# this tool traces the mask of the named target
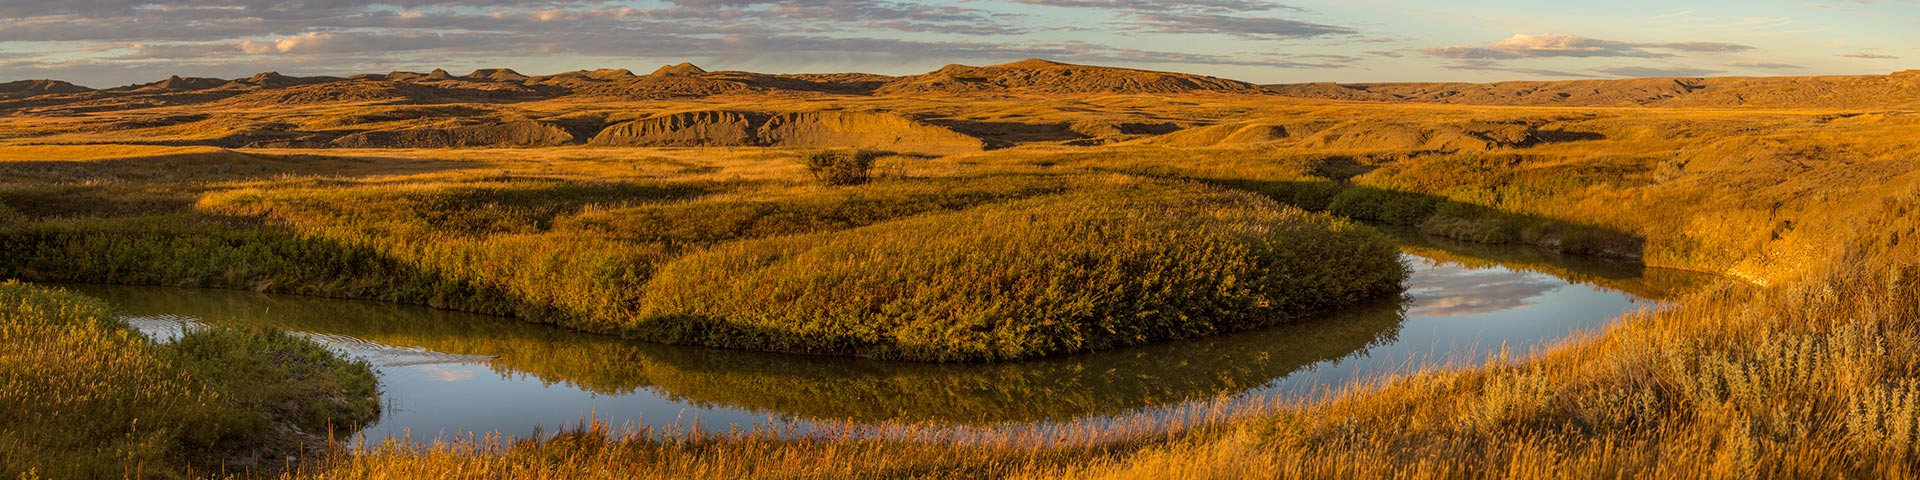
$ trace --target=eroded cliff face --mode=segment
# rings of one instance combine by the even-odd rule
[[[985,147],[981,140],[946,128],[887,113],[847,112],[809,112],[774,114],[734,111],[699,111],[669,114],[618,124],[607,128],[587,143],[598,146],[650,146],[654,147],[741,146],[850,148],[871,148],[903,152],[937,154],[979,151]]]

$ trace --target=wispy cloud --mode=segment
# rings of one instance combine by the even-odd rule
[[[1424,48],[1422,52],[1435,57],[1466,59],[1509,59],[1551,57],[1632,57],[1651,58],[1676,56],[1674,52],[1695,52],[1722,53],[1752,50],[1751,46],[1730,43],[1700,42],[1647,43],[1604,40],[1564,34],[1519,34],[1484,46],[1459,45]]]
[[[1803,69],[1806,67],[1792,64],[1762,61],[1732,61],[1721,64],[1724,66],[1741,68],[1764,69]]]
[[[1533,77],[1558,78],[1596,78],[1598,75],[1570,71],[1547,69],[1516,67],[1485,59],[1463,59],[1440,67],[1449,70],[1499,72],[1515,73]]]
[[[1593,68],[1593,71],[1616,77],[1645,78],[1676,77],[1696,77],[1705,76],[1721,72],[1720,70],[1674,66],[1655,67],[1643,66],[1612,66],[1608,67]]]

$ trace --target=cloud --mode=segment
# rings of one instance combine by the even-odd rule
[[[304,35],[278,38],[268,41],[247,40],[238,42],[235,46],[242,52],[256,55],[269,54],[307,55],[322,54],[348,54],[374,51],[395,52],[432,49],[466,44],[438,34],[425,34],[309,33]]]
[[[1615,66],[1595,68],[1591,70],[1615,77],[1645,78],[1680,77],[1696,77],[1705,76],[1720,72],[1720,70],[1705,69],[1688,67],[1658,67],[1636,66]]]
[[[1178,1],[1156,0],[1015,0],[1015,3],[1060,7],[1093,8],[1150,12],[1164,12],[1173,11],[1226,13],[1283,10],[1300,11],[1295,7],[1270,2],[1253,0],[1190,0]]]
[[[301,75],[510,65],[535,73],[545,68],[590,68],[685,60],[794,68],[805,65],[880,66],[887,73],[908,73],[946,63],[982,63],[1041,57],[1080,63],[1198,65],[1286,68],[1342,68],[1351,60],[1272,53],[1269,48],[1232,49],[1228,44],[1167,41],[1154,48],[1119,45],[1115,35],[1049,35],[1076,30],[1125,33],[1134,39],[1214,34],[1244,40],[1285,40],[1354,35],[1354,28],[1284,17],[1302,10],[1267,0],[1007,0],[1003,1],[807,0],[373,0],[211,0],[191,2],[152,0],[66,0],[59,2],[0,2],[0,52],[14,52],[0,68],[0,79],[56,77],[101,87],[155,80],[170,75],[239,76],[266,69]],[[1037,16],[1024,4],[1052,6],[1051,16]],[[1088,22],[1094,8],[1114,12]]]
[[[1721,64],[1725,66],[1744,68],[1767,69],[1803,69],[1804,67],[1798,65],[1761,61],[1732,61]]]
[[[1452,316],[1485,314],[1527,307],[1538,303],[1549,293],[1565,286],[1549,276],[1474,269],[1454,264],[1440,264],[1429,270],[1417,272],[1408,281],[1410,285],[1408,295],[1413,299],[1408,309],[1408,316]]]
[[[1866,52],[1852,52],[1838,55],[1842,57],[1861,59],[1899,59],[1900,57],[1892,55],[1870,53]]]
[[[1216,14],[1212,13],[1143,13],[1138,15],[1139,25],[1164,33],[1208,33],[1225,34],[1244,37],[1286,39],[1294,39],[1333,35],[1349,35],[1359,33],[1351,28],[1285,19]]]
[[[1222,34],[1251,39],[1298,39],[1332,35],[1351,35],[1359,33],[1354,28],[1269,16],[1255,16],[1248,13],[1277,11],[1304,12],[1300,8],[1271,2],[1242,0],[1196,0],[1174,1],[1150,0],[1014,0],[1015,3],[1068,8],[1101,9],[1116,12],[1127,19],[1126,23],[1152,32],[1187,34],[1195,33]]]
[[[666,0],[670,3],[681,6],[690,7],[702,7],[706,8],[721,7],[741,7],[764,4],[778,3],[778,0]]]
[[[1489,59],[1463,59],[1440,67],[1449,70],[1476,71],[1493,71],[1515,73],[1536,77],[1559,78],[1596,78],[1596,75],[1569,71],[1531,68],[1513,67]]]
[[[1750,46],[1728,43],[1699,42],[1663,43],[1647,43],[1604,40],[1564,34],[1518,34],[1485,46],[1466,45],[1429,47],[1421,50],[1425,54],[1442,58],[1496,60],[1550,57],[1621,57],[1654,58],[1675,56],[1672,52],[1705,53],[1725,53],[1752,50]]]

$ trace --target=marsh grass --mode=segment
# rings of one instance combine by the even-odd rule
[[[0,342],[8,345],[0,360],[0,421],[0,472],[10,476],[30,471],[47,478],[171,477],[223,470],[266,472],[283,467],[286,455],[323,456],[328,436],[371,421],[377,414],[373,374],[365,364],[342,361],[316,344],[274,332],[209,330],[192,333],[171,344],[157,344],[112,318],[106,304],[77,294],[10,281],[0,285]]]

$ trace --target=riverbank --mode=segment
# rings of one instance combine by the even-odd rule
[[[1402,238],[1402,248],[1429,256],[1402,255],[1411,270],[1404,295],[1247,332],[1019,362],[933,364],[840,357],[777,354],[636,342],[499,318],[395,304],[207,289],[82,285],[68,287],[114,304],[126,321],[149,333],[166,337],[183,325],[266,326],[317,339],[336,352],[370,361],[380,372],[387,413],[358,434],[373,443],[402,435],[421,446],[465,432],[492,433],[524,439],[591,417],[608,424],[640,428],[725,430],[771,423],[798,436],[850,426],[939,425],[981,431],[1183,414],[1229,396],[1238,402],[1284,402],[1420,365],[1479,362],[1504,347],[1522,352],[1553,345],[1570,335],[1608,325],[1624,313],[1682,296],[1714,278],[1639,266],[1633,263],[1548,254],[1529,247],[1493,247],[1422,238],[1418,248]]]
[[[333,435],[352,432],[378,415],[374,376],[366,365],[342,360],[311,342],[267,330],[207,329],[187,334],[169,343],[155,343],[113,318],[106,303],[77,294],[10,281],[0,284],[0,343],[8,346],[0,364],[0,442],[0,472],[54,478],[172,478],[247,472],[272,473],[302,461],[329,455]]]

